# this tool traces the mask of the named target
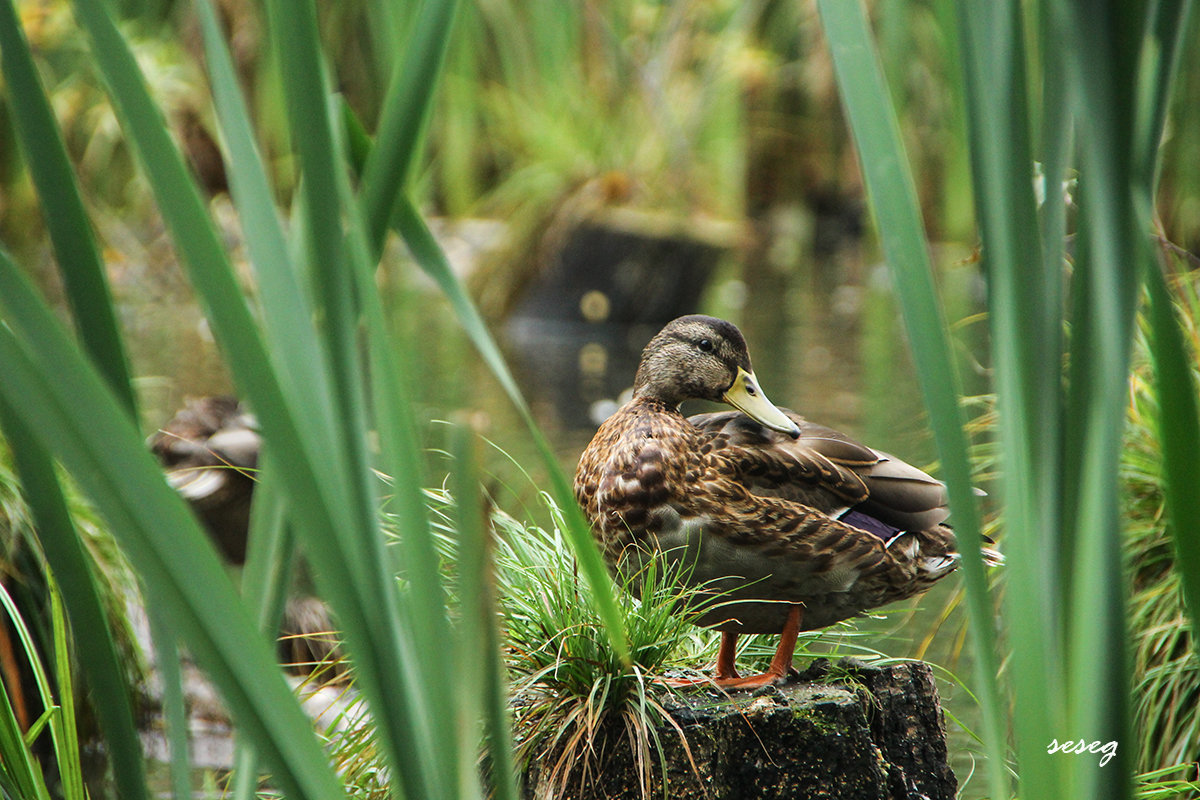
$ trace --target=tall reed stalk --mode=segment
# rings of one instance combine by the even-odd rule
[[[960,2],[955,4],[977,222],[982,240],[998,410],[1008,588],[1001,627],[1012,652],[1007,683],[998,676],[992,608],[978,560],[977,518],[965,471],[966,456],[944,328],[937,314],[923,234],[896,125],[862,4],[820,0],[821,10],[883,247],[893,268],[921,381],[929,404],[964,553],[976,666],[975,687],[983,707],[990,793],[995,798],[1011,796],[1003,759],[1010,720],[1022,798],[1129,798],[1136,733],[1130,728],[1126,596],[1116,491],[1134,315],[1140,285],[1148,286],[1158,380],[1171,518],[1180,572],[1195,620],[1198,580],[1196,486],[1200,456],[1195,380],[1150,242],[1157,153],[1189,3]],[[1070,167],[1079,169],[1078,226],[1073,252],[1067,253],[1065,200],[1061,187]],[[1054,743],[1118,743],[1112,759],[1055,753]],[[1041,162],[1044,185],[1035,187],[1035,161]]]

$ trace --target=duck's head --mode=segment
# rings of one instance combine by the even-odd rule
[[[796,438],[799,434],[798,426],[767,399],[754,375],[745,339],[736,326],[724,320],[700,315],[679,317],[667,325],[646,346],[634,381],[634,396],[655,399],[675,407],[687,399],[700,399],[727,403],[768,427]]]

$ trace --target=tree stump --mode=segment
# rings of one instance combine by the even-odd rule
[[[948,764],[943,713],[929,665],[915,662],[878,667],[844,658],[834,666],[826,659],[816,659],[799,678],[781,687],[730,695],[700,687],[660,699],[687,738],[686,749],[675,727],[664,724],[657,731],[663,752],[651,755],[656,764],[645,797],[678,800],[755,800],[775,798],[791,800],[953,800],[958,784]],[[574,781],[569,796],[585,800],[640,800],[643,795],[629,747],[613,747],[596,776],[581,787]],[[560,796],[540,779],[536,762],[526,775],[526,797],[537,800]]]

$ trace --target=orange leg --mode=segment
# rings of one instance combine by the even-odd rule
[[[715,677],[717,681],[741,678],[735,667],[736,645],[739,634],[735,632],[722,632],[720,647],[718,653]]]
[[[793,605],[783,628],[777,648],[766,672],[745,677],[740,676],[735,665],[736,645],[739,634],[735,632],[723,632],[717,658],[716,671],[713,678],[688,679],[663,679],[662,683],[678,688],[706,685],[729,689],[751,689],[784,682],[791,667],[802,616],[800,605]]]
[[[740,678],[733,666],[733,647],[737,634],[723,634],[721,649],[718,659],[718,670],[714,681],[717,686],[728,689],[750,689],[784,682],[791,668],[801,620],[801,607],[793,604],[786,621],[775,653],[767,670],[763,673]],[[727,655],[726,650],[727,636],[731,639]]]

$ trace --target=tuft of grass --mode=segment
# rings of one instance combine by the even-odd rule
[[[1136,776],[1135,791],[1138,800],[1176,800],[1195,797],[1200,793],[1200,775],[1197,771],[1197,765],[1193,763],[1185,765],[1150,771]]]
[[[607,636],[561,532],[563,519],[550,497],[545,498],[555,525],[547,530],[498,512],[492,517],[497,530],[496,559],[500,609],[503,614],[506,639],[504,651],[512,681],[515,743],[518,763],[527,768],[537,759],[540,779],[562,796],[569,796],[598,777],[601,766],[616,748],[628,747],[643,797],[648,793],[659,745],[659,730],[674,725],[686,748],[686,740],[659,700],[651,682],[673,664],[677,654],[692,632],[692,615],[683,610],[694,597],[651,561],[643,573],[624,585],[628,601],[623,605],[624,627],[631,661],[625,663]]]
[[[694,652],[711,652],[712,637],[701,643],[686,609],[692,594],[658,572],[652,563],[634,585],[625,585],[627,601],[620,606],[630,661],[615,648],[597,609],[590,584],[582,578],[565,532],[562,511],[550,494],[541,495],[552,524],[546,528],[495,509],[488,516],[492,529],[496,607],[502,629],[501,652],[511,682],[503,700],[512,715],[516,767],[527,775],[536,760],[544,763],[538,778],[561,796],[572,796],[579,787],[596,778],[618,748],[627,747],[643,796],[649,795],[663,727],[675,727],[686,749],[686,739],[659,700],[665,690],[652,682]],[[328,750],[350,797],[367,800],[388,796],[388,774],[370,716],[350,713],[335,719],[323,719]],[[424,491],[432,527],[438,543],[439,571],[450,590],[446,601],[455,619],[468,613],[461,588],[463,564],[456,493],[442,486]],[[400,543],[396,516],[384,516],[392,547]],[[489,747],[481,763],[485,774],[497,768],[495,747]],[[403,576],[396,577],[402,593],[412,592],[415,587]],[[302,691],[311,691],[312,675]]]
[[[16,635],[9,654],[23,658],[33,676],[40,708],[38,716],[24,730],[7,691],[0,691],[0,794],[34,800],[50,800],[51,796],[60,796],[68,800],[82,800],[88,796],[81,765],[80,744],[76,722],[77,709],[68,639],[67,625],[60,593],[52,577],[47,576],[50,605],[51,644],[43,658],[26,622],[8,590],[0,583],[0,620],[8,618],[4,626]],[[58,770],[58,783],[52,794],[33,746],[47,730],[50,738],[50,751]]]

